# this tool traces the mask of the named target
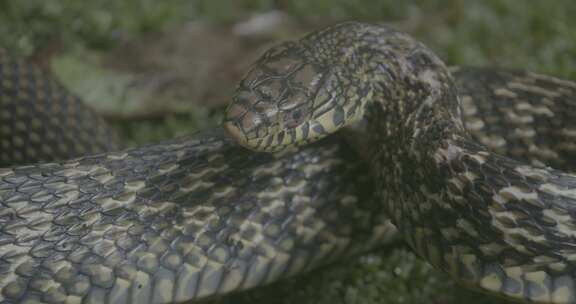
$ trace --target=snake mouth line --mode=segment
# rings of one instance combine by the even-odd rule
[[[302,123],[296,126],[282,129],[278,132],[270,132],[264,136],[249,138],[239,125],[235,122],[231,121],[227,121],[223,123],[223,127],[227,134],[235,140],[239,144],[251,150],[266,152],[277,152],[291,146],[299,146],[321,139],[329,134],[325,129],[321,121],[313,120]]]
[[[240,141],[238,142],[243,142],[247,140],[245,136],[244,137],[244,133],[239,126],[238,127],[236,123],[229,121],[227,121],[222,124],[222,126],[228,135],[234,139]]]

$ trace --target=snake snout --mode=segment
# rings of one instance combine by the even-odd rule
[[[262,120],[258,114],[252,111],[247,111],[237,104],[233,104],[227,111],[223,126],[230,136],[241,143],[256,139],[263,133]]]
[[[241,144],[252,149],[256,148],[254,145],[268,136],[278,125],[278,110],[274,103],[270,103],[259,99],[249,92],[239,92],[234,98],[226,112],[223,127],[232,138]]]

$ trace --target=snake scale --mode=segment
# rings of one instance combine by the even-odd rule
[[[3,164],[87,155],[69,160],[0,168],[0,297],[3,303],[160,303],[189,301],[263,285],[375,247],[395,237],[395,229],[388,219],[388,213],[404,238],[420,255],[464,284],[516,299],[547,303],[574,303],[573,236],[573,176],[542,166],[546,164],[567,171],[574,169],[576,126],[572,121],[576,83],[536,73],[478,68],[455,68],[451,74],[429,49],[405,35],[381,26],[345,22],[268,51],[247,74],[227,113],[226,128],[242,145],[261,150],[284,150],[276,153],[255,153],[242,148],[219,129],[155,144],[112,152],[92,154],[116,148],[104,123],[45,73],[23,62],[0,55],[0,159]],[[351,128],[352,135],[368,134],[353,151],[342,136],[332,136],[299,148],[281,146],[306,134],[305,142],[324,136],[349,118],[361,119],[365,113],[368,122]],[[370,168],[358,159],[357,149],[373,162]]]
[[[405,34],[385,27],[359,23],[345,23],[309,35],[296,42],[287,42],[270,50],[259,59],[241,83],[226,116],[224,125],[227,131],[244,146],[259,151],[278,151],[292,145],[300,145],[317,140],[344,127],[357,128],[362,137],[359,149],[370,163],[379,200],[404,239],[416,253],[463,284],[504,296],[536,302],[576,303],[574,283],[576,250],[576,176],[561,171],[497,154],[469,133],[462,118],[462,107],[457,88],[447,67],[430,49]],[[519,88],[544,94],[541,105],[534,107],[524,101],[514,106],[551,116],[548,104],[553,104],[550,98],[561,95],[561,90],[539,90],[513,85]],[[574,130],[567,121],[559,122],[557,117],[548,126],[534,123],[533,129],[550,128],[550,133],[558,132],[569,136]],[[572,141],[568,140],[561,149],[573,150]],[[514,92],[505,90],[498,93],[513,96]],[[517,128],[518,135],[531,130]]]

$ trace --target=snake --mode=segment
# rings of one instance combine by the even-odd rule
[[[370,171],[374,178],[376,195],[404,240],[419,256],[463,285],[503,297],[537,303],[576,303],[576,176],[565,171],[566,166],[550,167],[496,153],[485,143],[472,137],[464,122],[462,101],[449,69],[433,51],[408,35],[384,26],[353,22],[336,25],[310,34],[297,41],[286,42],[271,49],[258,59],[240,84],[227,111],[223,128],[244,147],[261,152],[273,152],[319,140],[341,129],[349,128],[357,139],[354,144],[361,153],[360,157],[370,163]],[[534,135],[534,129],[548,129],[550,142],[575,131],[568,121],[558,121],[574,111],[564,103],[565,112],[543,125],[527,116],[506,115],[509,120],[524,120],[527,126],[513,132],[520,137]],[[519,84],[508,84],[521,90],[540,92],[541,104],[533,105],[523,98],[514,106],[535,114],[553,115],[549,108],[562,92],[558,90],[541,90]],[[562,150],[573,151],[574,139],[563,142]],[[514,92],[503,89],[497,93],[512,96]],[[574,83],[566,83],[574,93]],[[554,150],[540,150],[553,154]]]
[[[570,198],[570,176],[543,165],[572,169],[576,128],[570,121],[576,83],[537,73],[486,68],[456,67],[449,72],[430,50],[406,35],[378,25],[345,22],[267,51],[243,79],[227,113],[223,128],[203,131],[189,136],[121,150],[114,135],[103,120],[42,69],[0,53],[0,245],[0,302],[5,303],[167,303],[199,300],[259,286],[314,269],[328,263],[373,249],[401,235],[421,256],[462,283],[496,294],[528,301],[568,303],[574,300],[568,245],[562,238],[570,229],[570,213],[563,213],[557,202],[561,197],[566,208]],[[503,190],[502,183],[520,181],[538,193],[536,201],[527,196],[514,200],[515,191]],[[505,202],[498,206],[482,191],[465,204],[463,188],[497,192]],[[346,135],[327,136],[330,126],[349,124],[348,119],[359,119]],[[409,135],[415,135],[408,151],[402,141]],[[448,159],[431,157],[436,147]],[[379,138],[353,141],[365,133]],[[302,141],[311,142],[301,146],[294,140],[305,133]],[[514,178],[504,179],[502,173],[516,172]],[[293,126],[282,135],[279,126]],[[312,123],[303,119],[322,118]],[[371,167],[364,160],[374,158]],[[472,167],[474,159],[484,161]]]

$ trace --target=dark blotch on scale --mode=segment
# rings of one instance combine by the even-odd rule
[[[336,107],[334,110],[334,114],[332,118],[335,126],[340,126],[344,123],[345,115],[344,110],[340,107]]]
[[[278,133],[277,142],[277,144],[280,144],[278,145],[282,144],[283,140],[285,136],[285,131],[282,131]]]
[[[502,291],[508,294],[518,294],[521,290],[522,284],[518,281],[512,278],[508,277],[505,278],[502,288],[501,287]]]
[[[315,125],[314,125],[312,129],[318,134],[324,134],[325,132],[325,131],[322,125],[318,124],[317,124]]]
[[[302,132],[303,139],[304,138],[308,138],[309,134],[309,124],[310,123],[306,122],[301,126]]]

